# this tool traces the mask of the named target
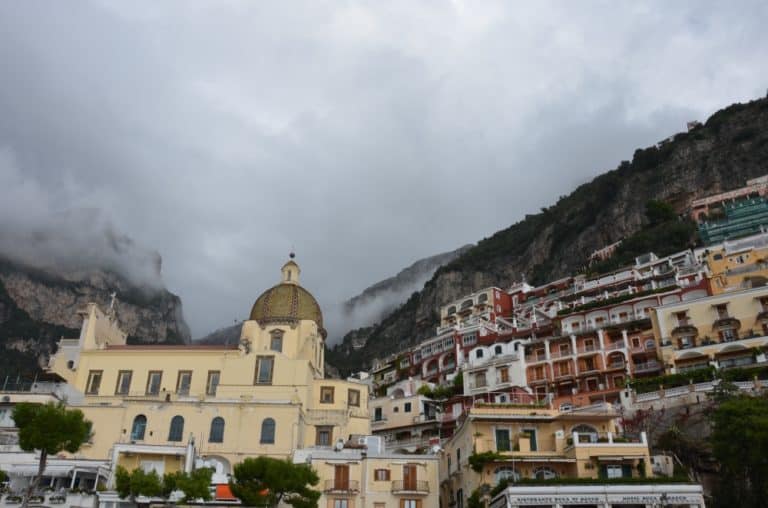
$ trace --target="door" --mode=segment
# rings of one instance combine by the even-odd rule
[[[417,484],[417,473],[415,464],[407,464],[403,466],[403,470],[404,490],[416,490]]]
[[[335,490],[348,490],[349,484],[349,466],[345,465],[335,465],[334,486]]]

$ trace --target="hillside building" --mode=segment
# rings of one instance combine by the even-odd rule
[[[725,368],[739,366],[748,366],[766,361],[765,355],[768,350],[768,287],[764,286],[737,291],[723,293],[694,300],[670,303],[657,307],[652,315],[653,328],[663,361],[669,373],[677,373],[705,367]]]
[[[383,441],[385,449],[392,452],[409,453],[419,452],[428,453],[433,446],[439,446],[441,440],[439,414],[440,410],[439,404],[431,399],[419,393],[421,387],[433,388],[434,385],[420,380],[408,379],[399,382],[387,388],[386,395],[374,398],[369,401],[371,417],[371,427],[374,436],[379,436]]]
[[[466,507],[471,494],[485,484],[495,487],[500,481],[525,482],[525,486],[512,486],[509,495],[519,495],[518,489],[536,486],[537,480],[542,482],[537,488],[537,495],[542,496],[527,502],[518,500],[512,506],[530,505],[555,506],[571,504],[550,501],[563,489],[556,480],[583,479],[610,480],[612,484],[626,477],[639,494],[649,495],[656,490],[652,480],[653,474],[647,439],[644,433],[636,436],[624,435],[617,425],[618,414],[610,404],[590,407],[583,410],[565,412],[533,406],[516,406],[504,403],[474,406],[446,445],[441,465],[441,494],[442,506]],[[690,505],[703,506],[701,487],[691,485],[692,495],[697,497]],[[640,478],[649,478],[648,484],[638,482]],[[605,506],[600,501],[586,504]],[[510,505],[494,501],[494,505],[506,506]],[[592,486],[592,490],[599,490],[604,486]]]

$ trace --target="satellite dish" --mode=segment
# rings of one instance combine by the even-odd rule
[[[337,451],[342,451],[344,447],[344,441],[340,439],[335,443],[334,448],[334,450]]]

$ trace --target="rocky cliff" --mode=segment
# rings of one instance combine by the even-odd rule
[[[381,321],[369,334],[365,347],[358,349],[352,347],[352,336],[348,337],[327,356],[328,361],[345,371],[369,365],[372,359],[400,350],[430,336],[434,331],[440,305],[481,288],[492,285],[506,287],[522,278],[532,283],[539,283],[579,271],[594,250],[636,233],[648,223],[644,210],[649,199],[670,203],[678,213],[683,213],[690,200],[743,185],[745,180],[768,173],[768,99],[761,99],[745,104],[735,104],[712,115],[704,125],[685,133],[680,133],[651,147],[636,150],[631,161],[622,161],[618,167],[581,186],[552,205],[483,240],[450,263],[438,269],[433,277],[405,303]]]
[[[344,315],[347,325],[346,333],[350,328],[365,327],[376,323],[406,301],[414,292],[420,290],[433,275],[438,268],[451,262],[470,249],[473,245],[465,245],[458,249],[421,259],[403,269],[394,276],[378,282],[370,286],[357,295],[344,302]]]
[[[72,271],[34,268],[2,257],[0,261],[0,373],[20,370],[34,370],[35,366],[44,364],[61,336],[78,337],[81,321],[75,310],[89,302],[95,302],[106,308],[110,305],[112,292],[116,293],[116,312],[121,328],[127,332],[131,342],[181,343],[189,341],[190,331],[183,320],[180,298],[164,289],[138,286],[116,272],[100,269]]]

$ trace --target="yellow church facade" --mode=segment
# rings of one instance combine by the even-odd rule
[[[165,473],[187,468],[196,456],[209,460],[225,478],[233,466],[248,457],[265,456],[290,459],[297,450],[312,447],[330,447],[353,436],[370,434],[367,385],[324,378],[324,332],[320,307],[310,293],[299,285],[299,267],[292,259],[282,267],[282,281],[262,294],[254,303],[249,319],[243,323],[238,345],[127,346],[125,334],[118,329],[113,311],[104,312],[93,303],[81,312],[84,321],[79,339],[63,339],[49,367],[78,393],[67,401],[68,406],[80,408],[93,423],[94,435],[77,455],[85,459],[107,459],[130,470],[139,467]]]

